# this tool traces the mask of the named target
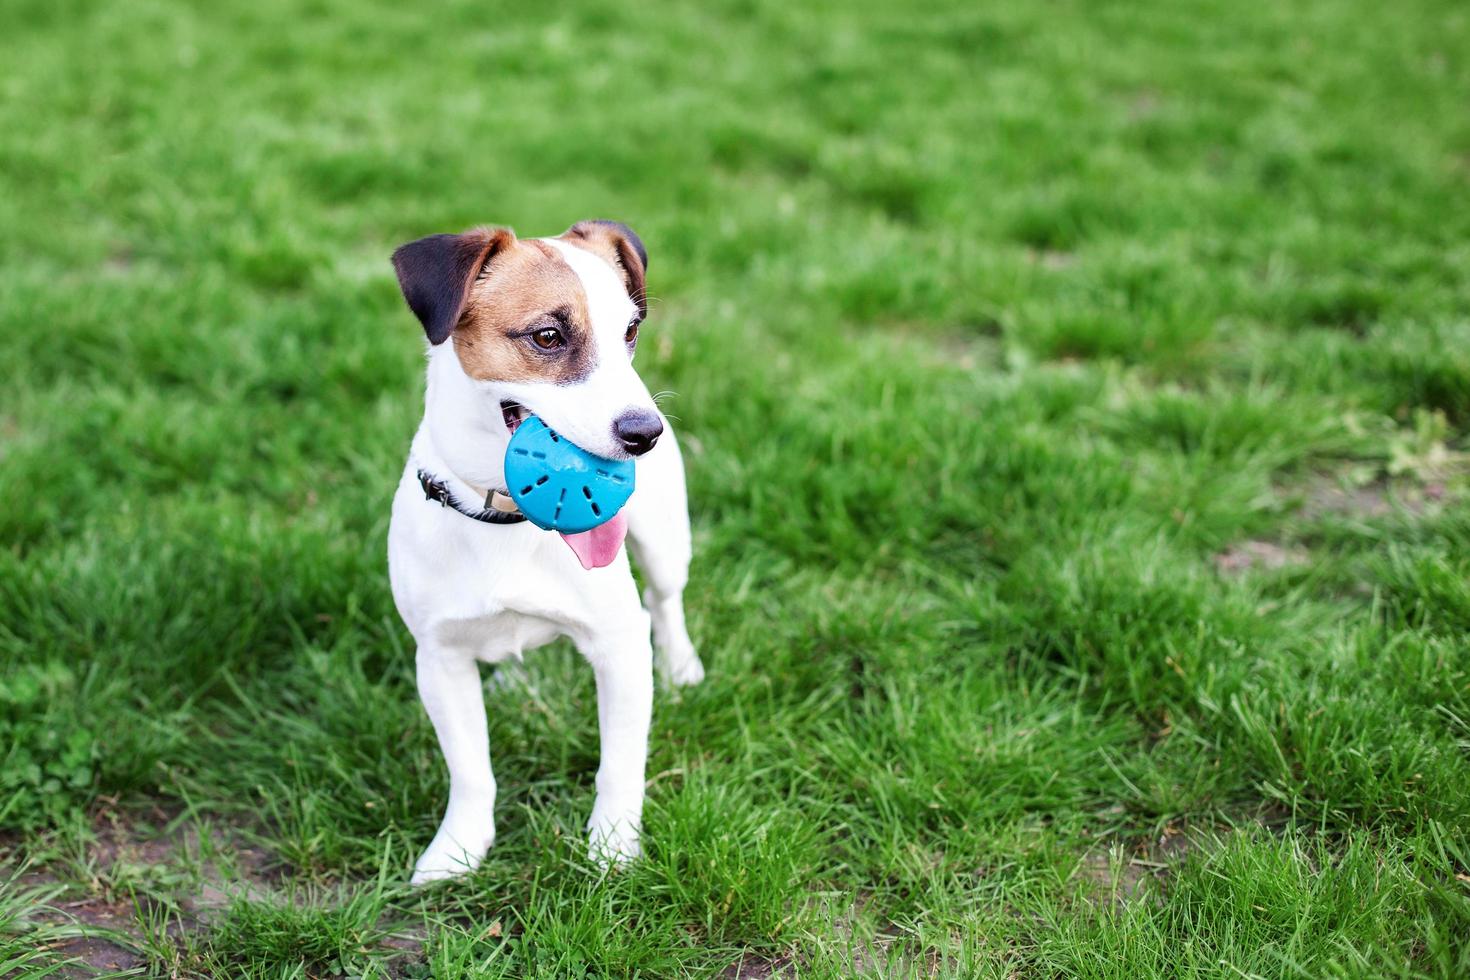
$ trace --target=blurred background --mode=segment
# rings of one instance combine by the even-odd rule
[[[3,2],[0,92],[0,863],[13,874],[0,951],[187,975],[665,975],[994,975],[1211,970],[1453,974],[1467,967],[1470,522],[1462,505],[1470,386],[1470,11],[1457,2],[1218,2],[526,4]],[[409,238],[492,223],[546,236],[590,216],[626,221],[649,246],[652,311],[636,361],[684,440],[697,542],[689,613],[711,680],[656,707],[648,862],[605,881],[576,865],[597,751],[590,673],[563,647],[532,661],[533,693],[489,690],[502,838],[481,877],[430,898],[394,892],[436,821],[446,786],[386,584],[384,544],[389,501],[422,406],[422,333],[400,299],[387,256]]]

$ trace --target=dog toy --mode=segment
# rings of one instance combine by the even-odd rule
[[[539,527],[569,535],[590,531],[613,520],[635,490],[635,466],[633,460],[615,460],[594,455],[557,434],[535,415],[529,415],[515,428],[506,451],[504,470],[509,494],[528,520]]]

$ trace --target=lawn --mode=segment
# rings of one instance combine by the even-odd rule
[[[568,4],[234,3],[6,1],[0,67],[0,974],[214,977],[1288,977],[1470,975],[1470,11],[1462,2],[1056,2]],[[684,441],[697,548],[687,604],[708,681],[656,696],[643,861],[609,874],[587,865],[582,838],[598,756],[592,671],[564,644],[529,657],[524,684],[485,684],[499,793],[497,846],[472,879],[411,892],[407,873],[440,818],[448,780],[413,686],[413,648],[389,597],[384,549],[389,502],[422,407],[422,333],[400,298],[387,255],[409,238],[492,222],[542,236],[588,216],[626,220],[649,246],[652,308],[637,362]]]

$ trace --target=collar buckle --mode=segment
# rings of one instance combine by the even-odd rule
[[[417,475],[427,500],[436,502],[476,521],[493,524],[516,524],[527,520],[524,514],[520,512],[513,499],[504,491],[493,489],[487,493],[484,507],[480,509],[467,506],[459,501],[445,482],[423,469],[418,469]]]

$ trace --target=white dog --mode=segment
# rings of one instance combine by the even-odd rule
[[[417,862],[412,881],[421,884],[474,870],[494,841],[495,794],[478,662],[501,662],[564,635],[570,638],[595,671],[601,743],[595,802],[588,825],[592,857],[620,862],[638,856],[652,690],[651,627],[665,676],[675,685],[698,683],[704,672],[685,627],[682,598],[692,548],[680,451],[632,363],[645,302],[646,251],[631,229],[613,222],[585,220],[556,238],[519,240],[506,228],[433,236],[401,246],[392,257],[403,293],[429,340],[425,411],[394,499],[388,544],[391,584],[398,611],[417,642],[417,687],[440,741],[451,779],[448,806],[436,836]],[[560,535],[526,522],[506,493],[502,463],[511,433],[529,411],[584,450],[609,458],[637,458],[634,495],[615,519],[581,535]],[[622,545],[624,532],[647,582],[643,609]]]

